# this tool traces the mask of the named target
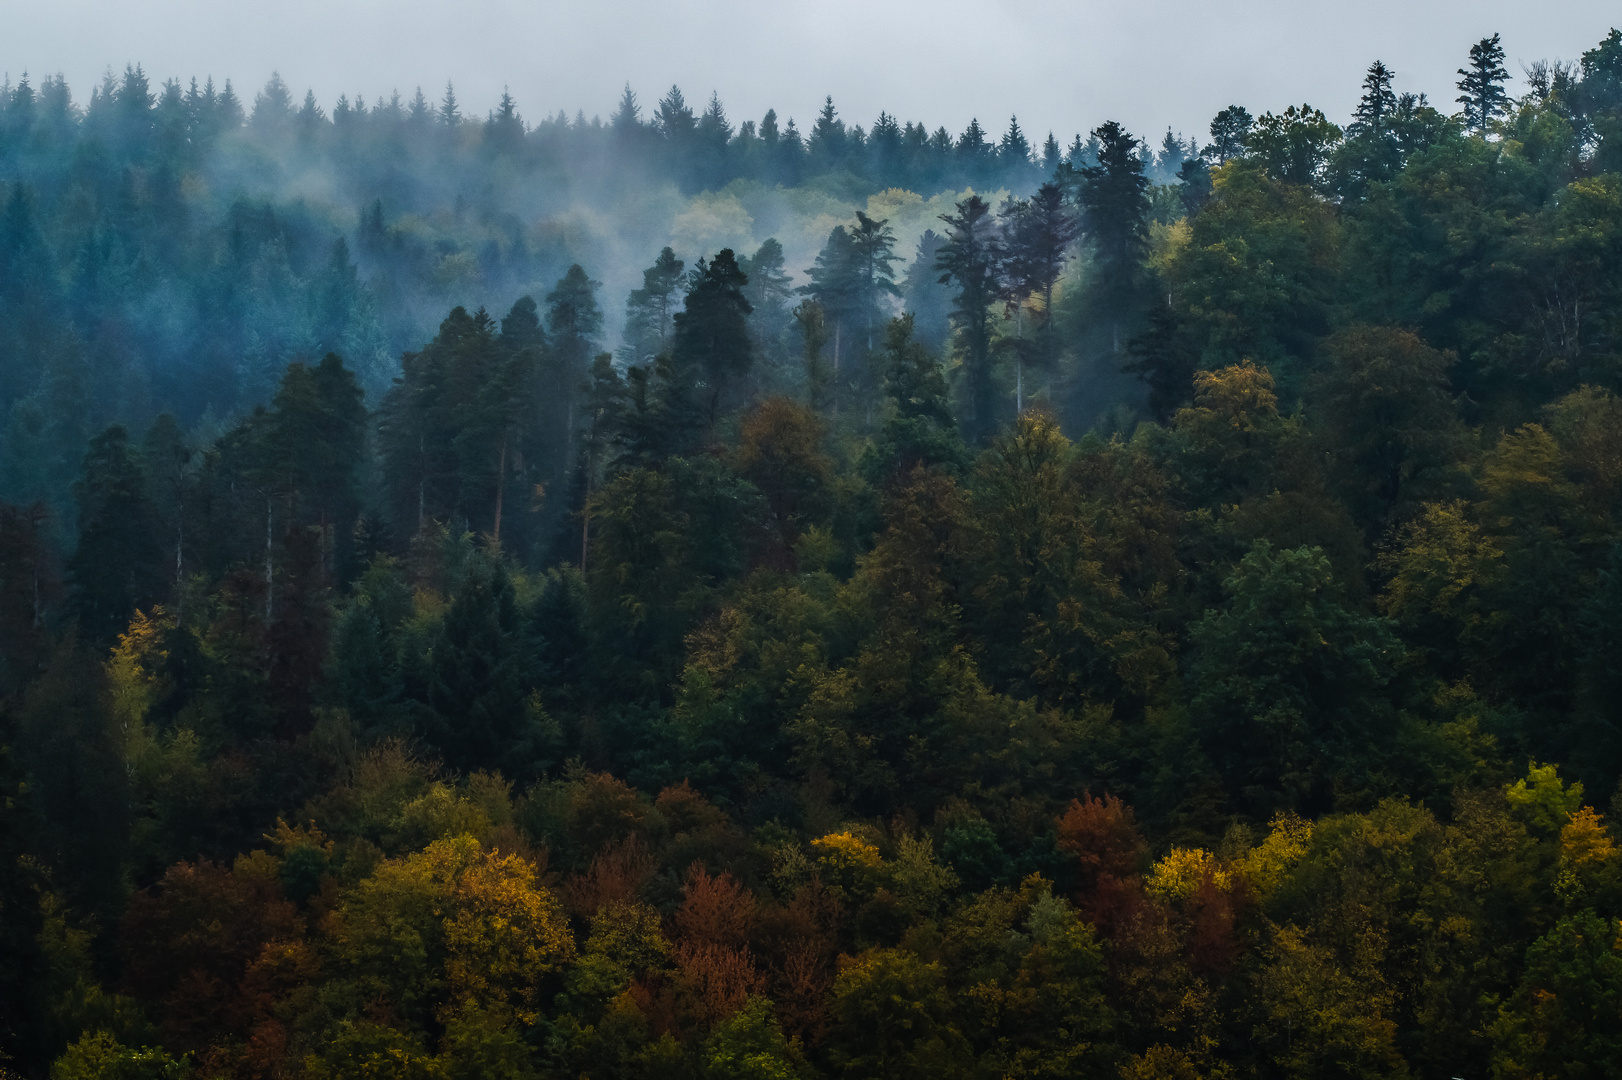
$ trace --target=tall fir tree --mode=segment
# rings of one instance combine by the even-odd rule
[[[1456,101],[1463,106],[1463,117],[1466,127],[1481,135],[1486,135],[1495,119],[1507,111],[1509,102],[1505,87],[1509,74],[1503,63],[1505,56],[1497,33],[1488,38],[1484,38],[1471,47],[1469,67],[1458,69],[1457,74],[1461,76],[1457,86],[1461,92]]]
[[[957,344],[963,363],[967,412],[964,428],[967,440],[975,446],[989,439],[996,426],[995,391],[991,352],[991,307],[1000,294],[1001,239],[991,205],[976,194],[956,204],[955,214],[940,215],[948,230],[935,258],[941,284],[952,283],[956,289],[951,318],[958,335]]]

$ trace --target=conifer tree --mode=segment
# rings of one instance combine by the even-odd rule
[[[745,295],[751,305],[750,323],[758,356],[780,366],[784,361],[782,340],[791,316],[788,302],[794,292],[790,277],[785,271],[785,257],[781,243],[775,238],[767,238],[750,258],[739,263],[748,280]]]
[[[1206,148],[1206,153],[1215,158],[1218,164],[1224,164],[1231,158],[1239,156],[1244,152],[1246,139],[1253,125],[1252,117],[1246,109],[1238,105],[1232,105],[1222,110],[1213,118],[1209,129],[1212,141]]]
[[[1057,343],[1052,328],[1053,289],[1063,271],[1069,246],[1080,231],[1059,185],[1049,181],[1028,200],[1013,200],[1004,210],[1004,273],[1008,301],[1018,322],[1013,346],[1016,352],[1016,412],[1023,412],[1025,367],[1028,362],[1051,367]],[[1026,310],[1033,298],[1040,298],[1040,306],[1033,310],[1035,338],[1025,337]]]
[[[148,607],[162,597],[162,554],[156,542],[152,508],[139,458],[130,445],[126,429],[115,424],[92,439],[85,456],[83,478],[73,486],[78,509],[78,543],[68,565],[74,607],[83,633],[93,641],[106,642],[123,629],[136,609]]]
[[[712,429],[722,413],[742,403],[744,396],[742,381],[754,363],[747,319],[752,309],[742,290],[749,280],[738,266],[734,252],[729,248],[720,250],[712,260],[699,260],[682,311],[674,315],[674,368],[677,379],[688,380],[695,389],[699,425]]]
[[[1500,44],[1500,37],[1496,33],[1489,38],[1483,38],[1470,48],[1470,67],[1458,69],[1461,78],[1457,85],[1462,94],[1455,100],[1463,106],[1463,117],[1466,127],[1484,136],[1496,118],[1508,109],[1508,96],[1504,87],[1509,75],[1503,63],[1505,54]]]
[[[1000,293],[1001,238],[990,205],[976,194],[956,204],[956,213],[939,217],[949,228],[935,259],[941,284],[954,283],[957,292],[952,311],[952,323],[958,334],[958,347],[962,356],[967,397],[967,419],[964,427],[969,443],[978,444],[989,438],[995,427],[995,391],[990,356],[991,307]]]
[[[621,354],[628,363],[640,364],[649,362],[656,356],[668,351],[672,332],[676,290],[683,281],[684,262],[676,257],[672,249],[664,247],[654,264],[643,271],[643,288],[631,291],[627,301],[626,326]]]
[[[1144,175],[1144,161],[1138,153],[1140,142],[1111,120],[1093,132],[1100,145],[1098,164],[1078,169],[1081,182],[1078,197],[1081,229],[1098,254],[1102,283],[1100,294],[1111,327],[1113,352],[1120,352],[1122,329],[1138,291],[1142,262],[1148,239],[1149,181]]]

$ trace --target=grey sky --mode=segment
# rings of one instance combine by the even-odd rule
[[[1202,138],[1212,113],[1235,101],[1257,113],[1308,100],[1342,122],[1356,101],[1362,70],[1377,57],[1397,72],[1397,90],[1425,92],[1451,112],[1455,74],[1473,40],[1501,32],[1512,73],[1526,60],[1576,57],[1622,20],[1616,0],[1429,2],[1422,0],[1327,3],[1304,0],[1094,2],[924,0],[812,0],[791,4],[756,0],[381,2],[362,0],[121,0],[0,0],[0,68],[12,75],[63,72],[81,104],[103,71],[139,61],[156,82],[171,76],[230,77],[246,101],[275,69],[300,97],[310,87],[328,110],[340,93],[374,99],[396,88],[408,98],[418,84],[435,101],[451,79],[466,112],[483,116],[507,85],[529,120],[560,109],[607,117],[628,80],[647,109],[674,82],[697,108],[717,90],[732,121],[759,117],[769,106],[806,128],[828,92],[845,119],[868,126],[880,110],[960,131],[974,115],[996,135],[1015,113],[1035,142],[1051,129],[1063,139],[1112,118],[1156,140],[1167,125]]]

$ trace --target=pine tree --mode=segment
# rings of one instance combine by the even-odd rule
[[[659,102],[654,117],[655,125],[666,140],[674,146],[685,147],[687,137],[692,133],[696,125],[696,120],[692,109],[687,106],[679,87],[672,85],[669,91]]]
[[[1043,145],[1041,164],[1044,173],[1049,176],[1053,176],[1063,159],[1062,151],[1054,135],[1050,130]]]
[[[742,292],[748,280],[737,264],[734,252],[730,248],[720,250],[712,260],[700,260],[693,276],[693,284],[685,298],[683,310],[674,316],[673,365],[677,378],[688,381],[697,390],[698,423],[710,430],[723,413],[742,403],[744,395],[742,381],[752,367],[753,355],[747,320],[752,308]]]
[[[839,119],[830,96],[825,97],[825,103],[811,131],[808,141],[808,150],[813,161],[820,170],[831,171],[843,164],[846,151],[847,133],[843,121]]]
[[[448,81],[436,117],[441,127],[452,131],[459,126],[462,120],[453,84]]]
[[[1358,133],[1365,132],[1378,140],[1388,137],[1392,117],[1397,107],[1396,95],[1391,88],[1393,73],[1378,59],[1367,70],[1363,84],[1363,93],[1354,115]]]
[[[1010,169],[1028,169],[1031,163],[1031,148],[1029,142],[1019,125],[1016,117],[1011,117],[1009,128],[1002,138],[998,148],[998,157],[1003,168]]]
[[[1137,292],[1148,237],[1149,181],[1144,175],[1144,161],[1138,153],[1139,141],[1112,121],[1093,131],[1100,144],[1099,164],[1079,169],[1081,184],[1078,196],[1081,229],[1097,251],[1103,284],[1100,293],[1111,323],[1113,351],[1120,352],[1120,331]]]
[[[1214,157],[1219,165],[1224,164],[1230,159],[1244,154],[1246,140],[1253,125],[1251,114],[1243,106],[1231,105],[1218,113],[1211,122],[1209,129],[1212,141],[1205,151],[1207,155]]]
[[[1001,292],[1000,267],[1000,237],[990,205],[976,194],[956,204],[956,213],[939,217],[949,228],[935,259],[941,284],[954,283],[958,292],[952,308],[952,323],[958,334],[958,347],[963,358],[968,404],[968,416],[964,428],[971,446],[987,441],[995,428],[995,393],[990,354],[991,324],[990,308]]]
[[[1457,71],[1461,78],[1457,85],[1462,94],[1455,100],[1464,106],[1463,117],[1466,127],[1484,136],[1495,118],[1507,112],[1508,96],[1504,88],[1509,74],[1503,63],[1505,54],[1500,44],[1500,37],[1496,33],[1489,38],[1484,38],[1470,48],[1470,66],[1466,69],[1462,68]]]
[[[82,632],[89,640],[105,643],[125,628],[135,609],[145,609],[161,598],[164,578],[162,553],[156,540],[152,507],[146,491],[146,478],[124,427],[114,425],[92,439],[85,456],[83,478],[73,486],[78,509],[78,543],[68,563],[73,605]]]
[[[627,300],[626,324],[621,354],[627,363],[639,364],[649,362],[656,356],[669,350],[675,304],[675,292],[683,280],[684,262],[676,257],[672,249],[665,246],[654,264],[643,271],[644,281],[643,288],[631,291]]]
[[[641,111],[636,95],[627,81],[624,87],[618,106],[610,121],[610,125],[618,138],[629,138],[642,128],[640,116]]]
[[[785,271],[785,257],[781,243],[774,238],[767,238],[749,259],[739,263],[748,280],[744,293],[752,308],[750,323],[758,357],[779,364],[783,363],[782,340],[789,319],[789,300],[793,294],[792,279]]]
[[[1004,210],[1004,273],[1008,300],[1018,323],[1012,344],[1016,354],[1016,412],[1023,412],[1025,368],[1029,362],[1050,370],[1056,357],[1057,342],[1051,321],[1053,289],[1063,271],[1071,243],[1080,229],[1058,184],[1051,182],[1044,184],[1030,200],[1012,200]],[[1033,298],[1040,298],[1040,307],[1034,310],[1036,335],[1028,339],[1025,333],[1026,310]]]

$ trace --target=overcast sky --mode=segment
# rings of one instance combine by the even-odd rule
[[[1451,112],[1455,78],[1472,42],[1498,31],[1513,73],[1535,58],[1575,58],[1622,21],[1618,0],[1561,0],[1555,3],[1435,0],[1250,0],[1141,0],[1129,3],[967,0],[708,0],[568,0],[391,0],[0,0],[0,68],[10,75],[64,73],[81,104],[104,70],[139,61],[156,82],[169,77],[230,77],[247,103],[275,69],[301,98],[310,87],[327,110],[341,93],[373,100],[396,88],[407,98],[419,84],[436,101],[450,79],[466,112],[482,116],[508,86],[528,119],[563,110],[607,117],[628,80],[647,109],[674,82],[697,107],[718,91],[732,121],[760,117],[769,106],[806,128],[827,93],[847,121],[869,126],[880,109],[959,132],[973,115],[996,134],[1015,113],[1035,142],[1051,128],[1063,141],[1110,118],[1157,139],[1166,126],[1203,137],[1210,117],[1228,103],[1244,103],[1254,114],[1307,100],[1342,122],[1356,101],[1362,71],[1377,57],[1395,70],[1397,90],[1424,92]]]

